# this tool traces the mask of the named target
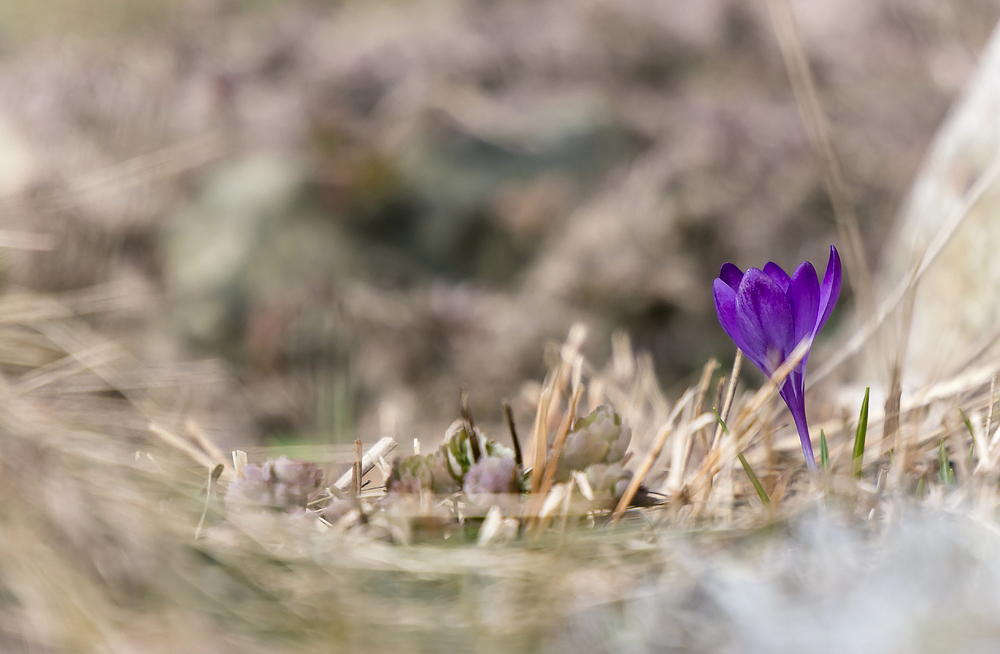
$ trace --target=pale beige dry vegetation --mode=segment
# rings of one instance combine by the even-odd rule
[[[998,150],[984,123],[998,80],[983,72],[941,130],[906,202],[925,145],[970,73],[1000,10],[994,3],[856,2],[832,14],[820,2],[796,2],[797,28],[769,15],[767,3],[581,2],[177,3],[52,3],[34,15],[0,2],[0,26],[17,34],[0,61],[0,244],[6,260],[0,307],[0,650],[19,652],[250,652],[989,651],[1000,639],[1000,569],[995,562],[1000,440],[992,267],[961,268],[968,243],[982,263]],[[463,385],[481,426],[497,441],[510,442],[498,406],[509,396],[529,466],[553,456],[543,444],[603,401],[613,405],[632,429],[630,469],[665,502],[654,508],[592,507],[577,477],[513,499],[481,529],[463,498],[420,496],[382,506],[383,466],[376,465],[352,511],[324,521],[311,512],[227,511],[224,491],[240,475],[238,449],[256,463],[284,454],[318,462],[328,489],[356,458],[350,440],[393,436],[400,454],[435,446],[454,417]],[[714,320],[708,288],[722,261],[751,265],[814,258],[838,238],[854,288],[813,354],[809,409],[817,452],[820,429],[829,441],[831,470],[811,475],[773,385],[750,371],[731,379],[732,350]],[[862,475],[855,479],[851,453],[864,387],[874,387]],[[735,456],[742,451],[770,500],[764,504]],[[962,328],[928,337],[951,314]]]

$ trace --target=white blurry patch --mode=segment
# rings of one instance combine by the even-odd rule
[[[555,484],[547,496],[538,517],[544,518],[552,514],[559,505],[565,495],[567,488],[566,484]]]
[[[775,544],[747,562],[726,561],[703,575],[706,589],[728,619],[732,639],[746,652],[947,652],[1000,651],[1000,565],[991,553],[1000,543],[996,533],[961,517],[941,515],[909,518],[881,539],[870,541],[853,530],[818,518],[800,525],[787,540]]]
[[[10,197],[26,190],[30,184],[34,181],[37,174],[37,162],[29,146],[20,130],[11,123],[6,116],[0,114],[0,197]]]
[[[578,471],[572,471],[572,477],[577,486],[586,500],[590,501],[594,501],[594,493],[585,473]]]
[[[517,520],[510,518],[504,518],[499,506],[493,505],[489,510],[479,532],[477,542],[478,546],[484,547],[512,541],[517,536],[518,526]]]
[[[870,523],[848,522],[836,515],[821,513],[793,523],[788,531],[714,542],[704,534],[691,539],[670,534],[663,548],[674,563],[622,601],[599,604],[574,616],[562,640],[548,648],[552,652],[694,652],[768,654],[863,654],[1000,652],[1000,534],[991,526],[959,514],[902,511],[892,525],[873,535]]]

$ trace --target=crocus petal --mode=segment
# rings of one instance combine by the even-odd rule
[[[835,247],[831,246],[830,256],[820,290],[819,315],[813,330],[813,335],[817,334],[828,320],[839,297],[842,279],[841,262],[839,255]]]
[[[797,267],[791,278],[789,288],[787,293],[792,307],[794,326],[794,333],[793,340],[796,345],[805,337],[811,338],[815,336],[820,298],[820,289],[817,274],[811,263],[805,262]]]
[[[725,283],[723,279],[716,279],[713,283],[713,289],[715,305],[719,321],[724,330],[730,337],[739,349],[747,353],[747,346],[741,334],[736,308],[736,291]]]
[[[758,269],[750,268],[745,274],[736,295],[736,311],[741,334],[747,346],[746,354],[768,375],[772,374],[795,345],[792,339],[793,333],[792,307],[786,295],[770,277]]]
[[[731,263],[725,263],[720,270],[719,278],[734,291],[738,288],[743,277],[743,273],[738,267]]]
[[[789,288],[790,279],[787,273],[779,266],[773,262],[769,262],[763,267],[763,272],[771,278],[783,292],[787,293]]]

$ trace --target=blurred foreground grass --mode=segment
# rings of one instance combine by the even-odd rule
[[[980,651],[956,649],[1000,642],[1000,569],[989,555],[996,539],[997,452],[988,416],[997,401],[990,390],[962,389],[904,408],[896,439],[869,437],[862,476],[855,480],[852,452],[854,421],[825,422],[832,471],[816,475],[805,470],[795,435],[782,427],[787,418],[775,410],[773,388],[738,394],[731,415],[734,432],[713,443],[708,437],[717,428],[710,390],[722,385],[713,361],[701,382],[670,404],[624,343],[605,369],[583,366],[588,401],[611,400],[634,428],[633,457],[643,458],[664,424],[670,429],[669,470],[657,466],[646,482],[670,495],[665,507],[630,510],[616,527],[604,511],[576,513],[565,503],[548,529],[479,547],[456,531],[427,529],[455,499],[439,498],[381,511],[378,489],[365,491],[366,520],[334,526],[300,515],[252,509],[228,515],[220,500],[232,467],[209,490],[208,468],[193,462],[222,456],[174,411],[164,390],[114,389],[124,361],[88,361],[88,351],[61,352],[54,337],[77,343],[97,338],[50,298],[5,297],[5,315],[31,318],[5,321],[0,332],[0,359],[6,361],[0,413],[0,631],[5,651],[361,652],[376,649],[398,652],[741,651],[910,651],[918,640],[925,651]],[[563,358],[549,378],[554,426],[568,401],[571,366]],[[325,486],[349,466],[353,453],[329,446],[308,452],[327,470]],[[73,375],[94,375],[107,385],[72,403],[57,382]],[[764,506],[735,458],[743,450],[772,500]],[[506,517],[521,522],[529,504],[515,504]],[[581,367],[572,341],[561,353]],[[572,480],[552,492],[573,492]],[[954,408],[958,397],[970,423]],[[257,449],[257,461],[275,453]]]

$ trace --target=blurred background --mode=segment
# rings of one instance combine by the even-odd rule
[[[144,364],[131,383],[135,389],[180,388],[176,413],[194,417],[223,448],[252,444],[337,443],[380,436],[436,438],[457,413],[459,387],[468,388],[474,415],[487,423],[500,423],[499,398],[511,398],[519,421],[527,426],[546,366],[546,343],[561,342],[576,321],[590,328],[583,353],[603,365],[617,330],[646,353],[668,395],[693,379],[709,356],[731,361],[733,348],[717,325],[709,288],[722,262],[759,266],[770,259],[788,268],[807,258],[821,269],[838,230],[778,49],[766,3],[741,0],[434,0],[296,1],[236,0],[1,0],[0,19],[0,280],[6,292],[52,294]],[[792,3],[855,205],[870,265],[874,267],[929,140],[968,77],[1000,11],[1000,1],[890,0],[797,0]],[[95,410],[93,395],[74,408],[72,391],[100,391],[102,381],[84,372],[39,387],[67,412]],[[4,352],[1,369],[17,374],[48,362],[36,350]],[[119,378],[102,400],[111,412],[130,385]],[[846,320],[851,302],[846,293],[830,327]]]

